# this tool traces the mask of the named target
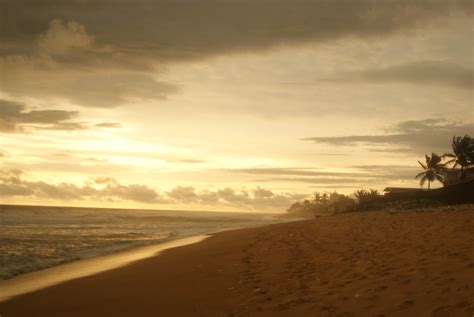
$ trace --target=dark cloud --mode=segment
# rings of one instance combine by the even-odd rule
[[[106,45],[97,44],[93,35],[88,34],[84,25],[73,21],[65,21],[54,19],[35,40],[30,43],[31,48],[28,53],[0,55],[0,67],[3,73],[8,74],[8,80],[2,80],[2,90],[7,91],[14,97],[32,96],[37,98],[52,97],[66,99],[71,103],[84,106],[105,107],[115,107],[126,102],[146,100],[163,100],[169,94],[178,90],[175,85],[159,82],[155,79],[156,65],[150,58],[138,58],[132,54],[123,54]]]
[[[48,93],[68,99],[73,103],[85,106],[91,106],[109,108],[118,106],[118,105],[136,100],[164,100],[168,94],[178,91],[176,87],[170,84],[157,82],[151,74],[128,72],[113,73],[105,72],[101,73],[97,72],[89,73],[72,74],[72,76],[64,78],[58,78],[58,81],[63,80],[59,85],[55,82],[45,82],[40,93]],[[77,87],[81,87],[82,93],[77,91]]]
[[[420,84],[433,85],[465,89],[474,89],[474,69],[469,67],[443,61],[420,61],[418,62],[390,66],[383,68],[339,73],[327,79],[325,81],[355,83],[355,82],[380,84],[389,83],[401,83]]]
[[[17,169],[2,169],[0,173],[0,196],[14,196],[66,200],[77,200],[90,199],[100,201],[129,201],[154,204],[197,204],[211,206],[259,210],[279,208],[283,210],[296,201],[306,198],[307,194],[291,192],[278,193],[258,187],[250,190],[243,189],[237,190],[230,188],[219,189],[214,191],[206,190],[197,190],[193,187],[177,187],[164,193],[160,193],[154,189],[142,184],[122,185],[115,178],[106,177],[96,178],[82,186],[68,183],[51,184],[40,181],[28,181],[24,179],[22,171]]]
[[[82,122],[68,121],[75,118],[80,113],[76,111],[54,110],[35,110],[27,111],[24,105],[14,102],[0,99],[0,132],[5,132],[9,133],[20,132],[27,128],[46,130],[76,130],[87,129],[93,127],[111,128],[121,126],[117,123],[106,123],[90,124]]]
[[[53,28],[53,36],[43,36],[42,41],[60,51],[72,48],[88,48],[94,40],[108,44],[124,54],[146,54],[168,60],[194,58],[227,52],[259,49],[282,43],[291,43],[332,40],[347,36],[371,37],[415,27],[420,24],[430,22],[440,22],[440,18],[460,12],[472,15],[472,3],[467,0],[380,1],[368,0],[321,0],[317,1],[289,0],[231,0],[225,1],[203,0],[197,1],[171,0],[105,1],[62,1],[58,0],[38,1],[26,1],[4,0],[2,4],[4,26],[0,32],[0,41],[7,44],[2,47],[3,52],[29,51],[29,45],[42,34],[47,25],[55,18],[76,21],[80,24],[66,24],[67,29],[76,35],[68,38],[59,26]],[[94,34],[94,38],[87,35],[81,24],[86,26],[88,31]]]
[[[48,97],[60,97],[82,106],[115,107],[124,103],[144,100],[162,100],[179,89],[175,84],[156,81],[156,74],[162,72],[168,63],[198,59],[219,55],[268,49],[278,45],[297,45],[307,43],[322,43],[348,37],[365,38],[379,37],[429,24],[441,24],[448,20],[473,13],[473,7],[469,0],[421,0],[417,1],[333,0],[308,1],[302,0],[227,0],[223,1],[207,0],[192,1],[148,0],[126,1],[104,0],[76,0],[68,1],[56,0],[36,1],[3,0],[2,5],[2,27],[0,31],[0,69],[9,76],[2,79],[2,89],[14,97],[33,96],[37,98]],[[450,70],[456,77],[462,71]]]
[[[392,128],[388,130],[389,133],[381,135],[357,135],[326,137],[318,137],[304,138],[303,140],[339,146],[350,146],[356,144],[363,144],[375,146],[385,145],[398,146],[400,151],[408,151],[419,154],[435,152],[443,153],[449,151],[452,137],[456,135],[474,134],[474,123],[470,122],[465,123],[459,122],[453,122],[442,119],[426,119],[424,120],[412,120],[400,122]],[[472,113],[468,115],[472,116]]]
[[[1,89],[14,97],[59,98],[76,105],[106,108],[116,107],[124,103],[151,100],[164,100],[170,94],[175,92],[179,89],[174,85],[157,81],[152,67],[147,72],[130,70],[110,69],[100,64],[89,69],[83,65],[71,66],[45,56],[37,57],[17,57],[0,59],[0,67],[4,73],[8,75],[8,79],[0,79],[2,84]]]
[[[22,125],[27,124],[38,124],[45,125],[52,127],[64,121],[72,119],[77,116],[78,112],[74,111],[52,110],[41,110],[25,111],[25,106],[17,103],[5,100],[0,100],[0,131],[5,132],[16,132],[21,129]]]

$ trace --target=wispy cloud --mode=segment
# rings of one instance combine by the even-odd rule
[[[253,182],[260,183],[299,183],[314,184],[309,187],[330,189],[333,188],[358,188],[366,186],[374,186],[374,184],[388,183],[396,181],[403,181],[412,180],[419,168],[415,163],[413,166],[401,165],[363,165],[349,166],[347,171],[334,172],[326,171],[313,171],[309,169],[291,168],[255,168],[227,170],[230,172],[253,175],[261,175],[265,178],[254,179]]]
[[[359,187],[369,183],[374,183],[398,181],[408,180],[412,179],[419,167],[414,164],[413,166],[403,165],[361,165],[349,166],[350,172],[307,171],[298,171],[294,174],[292,169],[270,168],[237,170],[242,173],[268,175],[268,178],[258,179],[253,180],[256,182],[292,182],[316,184],[320,184],[320,187],[328,187],[326,188],[339,187],[343,188],[350,184],[350,187]]]
[[[428,85],[432,85],[465,89],[474,89],[474,69],[468,66],[461,65],[450,62],[442,61],[419,61],[410,63],[394,65],[382,68],[374,69],[365,69],[357,71],[341,72],[322,80],[323,81],[342,83],[368,83],[375,84],[398,83],[404,83]]]
[[[27,110],[25,105],[10,101],[0,99],[0,132],[12,133],[21,132],[28,128],[42,130],[78,130],[87,129],[95,127],[100,128],[115,128],[120,127],[120,123],[107,122],[92,124],[86,122],[70,121],[77,117],[79,112],[75,111],[57,110]]]
[[[205,160],[193,159],[166,159],[167,162],[174,163],[192,164],[199,164],[205,163],[209,162]]]
[[[323,187],[326,187],[326,185],[354,184],[358,184],[360,186],[369,182],[373,182],[376,180],[368,175],[364,177],[355,178],[351,177],[340,177],[336,178],[326,177],[273,177],[262,179],[254,180],[257,182],[275,182],[294,183],[298,183],[319,184]]]
[[[387,129],[389,133],[377,135],[357,135],[303,138],[302,140],[339,146],[351,146],[355,144],[378,145],[394,145],[398,147],[400,152],[409,151],[413,153],[428,153],[432,151],[449,151],[451,139],[454,135],[463,135],[472,133],[474,130],[474,122],[454,122],[443,119],[425,119],[423,120],[410,120],[397,123],[393,128]]]
[[[313,177],[318,176],[323,176],[327,177],[336,176],[360,176],[360,173],[344,172],[336,172],[320,171],[309,168],[298,168],[254,168],[232,169],[223,169],[223,171],[234,173],[244,174],[263,175],[284,175],[305,176],[309,176]]]

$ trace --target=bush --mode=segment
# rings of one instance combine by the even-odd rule
[[[310,216],[315,216],[319,214],[326,213],[332,213],[345,212],[350,211],[355,209],[356,204],[354,200],[348,196],[342,194],[338,194],[336,191],[332,193],[316,193],[313,195],[313,199],[309,200],[307,199],[302,202],[296,202],[287,210],[288,214],[295,216],[301,216],[305,217]]]
[[[357,210],[361,210],[378,209],[383,207],[385,203],[385,199],[383,195],[380,194],[377,190],[373,189],[366,190],[362,189],[358,190],[353,194],[357,201]]]

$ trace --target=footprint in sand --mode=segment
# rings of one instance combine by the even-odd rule
[[[401,304],[399,306],[400,309],[405,309],[410,307],[414,305],[414,301],[410,300],[406,300]]]
[[[376,290],[379,291],[385,290],[389,287],[385,285],[382,285],[378,287],[377,286]]]

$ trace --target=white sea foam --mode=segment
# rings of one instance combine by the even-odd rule
[[[157,243],[188,236],[219,231],[225,229],[251,227],[279,221],[274,215],[250,213],[227,213],[178,211],[164,211],[109,209],[75,208],[11,206],[0,206],[0,279],[6,279],[24,273],[84,258],[101,255],[142,245]]]

